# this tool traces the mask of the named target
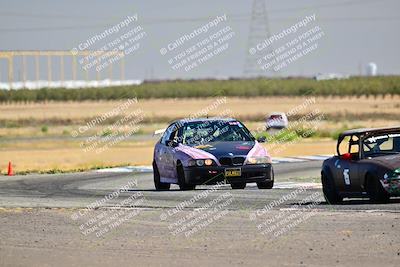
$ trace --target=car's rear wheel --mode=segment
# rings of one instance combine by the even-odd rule
[[[170,188],[170,184],[168,183],[162,183],[160,180],[160,176],[158,168],[155,162],[153,162],[153,170],[154,182],[156,190],[159,191],[169,190]]]
[[[371,201],[385,203],[389,201],[390,197],[390,196],[385,190],[377,177],[372,176],[374,175],[368,174],[366,180],[366,189],[368,194]]]
[[[238,183],[231,183],[231,188],[234,189],[244,189],[246,187],[246,183],[245,182],[242,182]]]
[[[177,169],[178,179],[178,183],[180,190],[194,190],[196,186],[197,185],[194,185],[186,183],[185,178],[185,174],[182,165],[178,163]]]
[[[335,204],[339,203],[343,201],[343,199],[338,193],[333,180],[333,177],[328,173],[323,172],[321,175],[321,180],[323,188],[323,193],[326,201],[330,204]]]
[[[274,172],[272,167],[271,165],[270,175],[271,181],[267,181],[257,182],[257,185],[258,189],[272,189],[274,184]]]

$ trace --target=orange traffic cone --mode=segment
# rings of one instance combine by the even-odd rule
[[[8,168],[8,176],[13,176],[13,172],[12,165],[11,161],[9,161]]]

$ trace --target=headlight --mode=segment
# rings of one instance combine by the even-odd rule
[[[387,173],[385,173],[383,178],[385,179],[383,180],[387,180],[389,178],[389,174]]]
[[[214,165],[214,161],[211,159],[199,159],[197,160],[190,160],[189,162],[189,166],[197,166],[201,167],[205,165],[208,166]]]
[[[268,157],[249,157],[247,160],[246,164],[264,164],[271,163],[270,158]]]
[[[201,167],[202,166],[203,166],[205,162],[203,161],[205,160],[196,160],[196,165]]]
[[[384,174],[384,180],[391,180],[396,179],[394,180],[400,179],[400,168],[398,169],[396,169],[392,171],[390,171]]]
[[[213,164],[213,160],[210,159],[206,159],[205,161],[205,165],[209,166]]]

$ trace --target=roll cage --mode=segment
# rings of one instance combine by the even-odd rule
[[[400,127],[395,127],[391,128],[387,128],[365,129],[358,129],[346,131],[339,135],[336,148],[337,156],[342,157],[349,157],[356,160],[365,158],[363,146],[364,140],[371,137],[375,135],[389,134],[398,133],[400,132]],[[340,153],[340,146],[343,141],[346,137],[350,137],[348,145],[347,153],[343,154]],[[353,146],[358,146],[358,153],[351,153]]]

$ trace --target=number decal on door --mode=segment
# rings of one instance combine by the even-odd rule
[[[345,184],[346,185],[350,185],[350,182],[349,169],[344,169],[343,172],[343,176]]]

